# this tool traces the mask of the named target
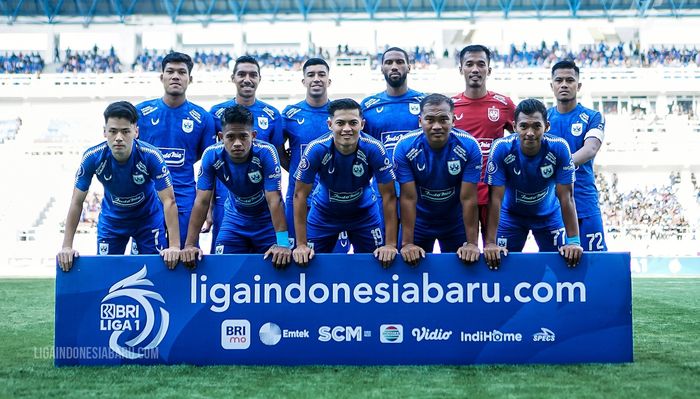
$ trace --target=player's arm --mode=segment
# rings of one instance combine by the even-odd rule
[[[576,266],[579,262],[583,253],[583,249],[580,244],[578,221],[573,194],[573,184],[556,184],[556,194],[561,206],[561,210],[566,232],[566,244],[559,249],[560,254],[566,259],[567,263],[570,267]]]
[[[282,197],[281,192],[276,190],[265,191],[265,195],[270,212],[272,221],[276,234],[277,243],[274,245],[265,253],[264,257],[266,260],[268,256],[272,255],[272,263],[275,268],[284,268],[288,266],[291,261],[292,253],[290,248],[288,229],[285,216],[284,204]]]
[[[597,137],[589,137],[584,141],[584,145],[577,151],[572,154],[573,161],[577,167],[585,163],[594,158],[600,149],[602,145],[601,140]]]
[[[293,205],[294,209],[294,220],[296,239],[296,247],[293,251],[293,258],[295,262],[301,266],[307,266],[309,262],[314,256],[314,251],[308,246],[307,229],[307,200],[312,188],[312,184],[302,182],[301,180],[297,180],[295,186]]]
[[[385,245],[376,249],[373,254],[380,262],[384,268],[389,267],[398,252],[397,247],[397,224],[398,226],[396,203],[396,195],[394,181],[393,179],[386,183],[378,183],[378,187],[383,200],[383,211],[385,227]]]
[[[161,251],[161,256],[169,269],[174,269],[179,261],[180,251],[180,235],[178,214],[178,210],[172,185],[158,191],[158,196],[163,206],[163,210],[168,234],[169,247]]]
[[[65,272],[69,271],[73,265],[74,258],[79,257],[79,253],[73,248],[73,243],[76,230],[79,223],[83,204],[87,195],[87,191],[83,191],[77,188],[74,188],[66,220],[63,243],[62,248],[57,255],[57,261],[61,269]]]
[[[479,258],[480,253],[478,246],[478,228],[479,224],[478,215],[477,184],[462,181],[460,191],[460,200],[462,207],[462,212],[463,220],[467,241],[457,250],[457,254],[460,259],[465,262],[476,262]]]
[[[485,238],[484,255],[488,267],[492,270],[496,270],[500,267],[501,251],[507,256],[507,250],[498,246],[496,240],[499,222],[500,222],[500,212],[505,191],[505,185],[498,186],[494,185],[489,185],[489,195],[487,227],[487,237]]]
[[[200,230],[206,218],[212,195],[212,190],[207,190],[197,189],[196,195],[190,217],[188,228],[188,233],[185,241],[185,245],[181,252],[181,261],[189,268],[195,268],[196,262],[202,259],[203,253],[201,249],[196,247],[195,244],[199,239]]]
[[[400,184],[401,191],[400,202],[401,215],[402,241],[401,255],[404,261],[410,265],[415,266],[419,263],[420,259],[425,257],[425,251],[414,243],[414,237],[416,217],[417,194],[415,181]]]

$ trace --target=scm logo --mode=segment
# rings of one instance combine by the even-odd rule
[[[248,349],[250,345],[250,322],[247,320],[224,320],[221,325],[221,344],[223,349]]]
[[[319,341],[328,342],[332,340],[337,342],[352,341],[362,341],[363,337],[371,337],[371,331],[363,331],[362,326],[337,326],[333,327],[325,326],[319,327]]]

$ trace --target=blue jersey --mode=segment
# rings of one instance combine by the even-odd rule
[[[554,106],[548,110],[548,119],[551,125],[548,133],[562,138],[568,142],[572,154],[582,148],[586,139],[593,137],[598,139],[602,143],[604,139],[605,120],[602,114],[578,104],[573,110],[565,114],[560,114]],[[578,167],[576,171],[576,180],[574,188],[574,196],[578,217],[582,218],[600,214],[598,199],[598,193],[595,183],[595,178],[593,170],[593,158]]]
[[[445,146],[439,150],[434,150],[430,147],[423,131],[418,130],[403,136],[397,145],[394,152],[394,161],[397,181],[401,184],[415,182],[417,195],[416,216],[421,219],[431,224],[452,224],[461,220],[460,190],[462,182],[477,184],[480,180],[482,160],[481,150],[477,141],[471,135],[457,129],[453,129]]]
[[[496,140],[493,145],[487,167],[485,182],[491,186],[506,186],[505,193],[501,209],[512,215],[531,218],[546,218],[555,213],[560,213],[560,206],[556,193],[556,184],[573,184],[575,180],[574,165],[568,145],[563,139],[545,133],[542,138],[541,148],[537,155],[530,157],[521,153],[519,136],[515,134]]]
[[[362,108],[363,116],[366,122],[363,131],[375,138],[381,141],[390,157],[392,156],[395,147],[402,135],[419,128],[420,102],[425,96],[424,94],[410,89],[404,95],[395,97],[387,95],[385,91],[364,99],[361,104]]]
[[[254,124],[254,130],[257,132],[256,139],[270,143],[277,147],[281,146],[284,142],[282,131],[283,131],[283,121],[278,110],[272,106],[266,103],[256,99],[255,104],[245,107],[253,114]],[[234,99],[221,103],[213,106],[210,111],[214,118],[216,132],[222,131],[221,120],[225,108],[237,105]]]
[[[367,213],[376,210],[376,196],[370,186],[370,181],[373,176],[379,184],[385,184],[395,182],[395,177],[391,161],[381,143],[364,133],[360,133],[357,150],[353,153],[348,155],[341,154],[335,147],[332,132],[310,143],[301,160],[295,176],[297,180],[307,184],[313,184],[318,174],[319,183],[314,195],[312,206],[335,220],[346,221],[352,221]]]
[[[76,174],[75,188],[85,192],[89,189],[93,175],[104,185],[104,196],[99,218],[101,223],[107,223],[111,226],[137,225],[144,224],[144,220],[155,217],[162,218],[162,206],[157,196],[157,192],[172,186],[172,178],[162,154],[154,147],[138,140],[134,140],[132,152],[128,160],[123,164],[117,162],[106,142],[89,148],[84,154],[79,168]]]
[[[276,150],[271,144],[254,139],[247,162],[235,163],[231,160],[222,143],[217,144],[207,148],[202,158],[200,173],[197,183],[197,190],[212,190],[217,178],[228,191],[228,198],[225,205],[225,220],[231,217],[239,218],[266,216],[269,220],[269,211],[264,191],[281,191],[281,171],[279,158]]]
[[[214,144],[215,133],[213,120],[210,114],[202,108],[188,101],[176,108],[172,108],[166,105],[161,98],[140,103],[136,107],[139,113],[138,125],[139,129],[139,139],[156,147],[161,151],[171,173],[177,206],[179,211],[187,211],[191,209],[196,195],[194,175],[194,165],[208,146]]]

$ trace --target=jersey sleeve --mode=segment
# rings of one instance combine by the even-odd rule
[[[486,173],[484,179],[486,184],[493,186],[504,186],[506,182],[505,165],[503,161],[506,153],[506,144],[497,145],[492,150],[488,160]]]
[[[155,151],[152,153],[149,151],[145,153],[148,160],[147,165],[149,173],[153,178],[156,191],[161,191],[172,186],[172,178],[165,161],[162,155],[159,151]]]
[[[392,162],[389,158],[387,153],[382,144],[375,140],[369,147],[371,156],[369,157],[370,165],[373,168],[376,181],[380,184],[385,184],[394,182],[396,179]]]
[[[323,147],[319,145],[309,145],[306,149],[302,157],[296,172],[294,176],[296,180],[300,181],[307,184],[313,184],[321,162],[321,155],[323,152]]]
[[[584,141],[591,137],[597,138],[601,143],[604,142],[605,119],[601,113],[595,112],[590,118],[589,125],[589,129],[586,133],[584,137]]]
[[[204,124],[202,134],[200,138],[198,158],[201,158],[202,155],[207,148],[212,145],[216,143],[216,135],[218,131],[215,127],[214,117],[209,113],[205,112],[203,116]]]
[[[277,147],[278,147],[284,144],[284,119],[280,113],[275,108],[274,119],[275,117],[272,131],[270,137],[270,143]]]
[[[91,154],[89,149],[83,156],[80,164],[75,176],[75,188],[85,192],[89,189],[92,178],[95,172],[95,153]]]
[[[469,183],[478,183],[481,178],[482,163],[483,165],[482,154],[478,142],[474,139],[470,138],[463,141],[467,147],[466,149],[467,153],[467,159],[462,176],[462,181]]]
[[[515,105],[511,98],[507,96],[507,104],[504,110],[506,115],[506,120],[504,124],[504,129],[512,133],[516,130],[514,129],[515,123],[514,117],[515,109]]]
[[[406,152],[408,147],[406,141],[402,141],[395,147],[394,154],[394,167],[396,179],[399,184],[409,183],[415,181],[414,175],[410,165],[410,162],[406,156]]]
[[[214,189],[216,177],[215,170],[213,166],[215,162],[215,157],[216,151],[207,149],[203,155],[196,185],[198,190],[202,190],[209,191]]]
[[[263,169],[264,177],[264,187],[265,191],[281,191],[281,169],[279,157],[276,149],[270,145],[265,145],[261,153],[261,162]]]
[[[575,180],[575,165],[568,144],[563,140],[557,143],[558,154],[557,159],[558,160],[555,171],[555,180],[557,184],[573,184]]]
[[[211,108],[210,112],[209,112],[212,117],[214,129],[214,134],[217,134],[222,131],[221,120],[219,116],[221,111],[222,113],[224,109],[216,105]]]

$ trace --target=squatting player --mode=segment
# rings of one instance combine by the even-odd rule
[[[508,251],[522,252],[528,234],[531,229],[541,252],[561,252],[569,266],[575,266],[580,260],[583,250],[580,243],[576,211],[573,197],[574,165],[568,145],[563,139],[544,133],[549,127],[545,105],[534,99],[525,99],[515,109],[515,127],[517,133],[495,141],[487,166],[486,182],[489,186],[490,200],[488,214],[489,218],[484,255],[488,266],[493,270],[499,267],[501,250],[507,255]]]
[[[478,143],[470,134],[454,129],[454,106],[451,99],[441,94],[430,94],[421,101],[420,130],[404,135],[395,148],[394,157],[396,177],[401,186],[400,208],[402,219],[401,255],[407,263],[415,265],[427,252],[431,252],[436,238],[442,252],[457,252],[458,257],[467,263],[478,260],[480,253],[478,246],[477,184],[481,178],[482,159]]]
[[[134,106],[126,101],[109,104],[104,113],[105,123],[104,132],[105,142],[90,148],[85,152],[76,175],[75,185],[66,221],[62,250],[57,255],[57,261],[63,272],[72,269],[74,258],[80,255],[72,247],[75,234],[88,190],[94,175],[104,185],[104,196],[98,222],[97,243],[98,255],[124,254],[129,238],[133,239],[142,254],[161,254],[168,268],[174,268],[179,260],[179,242],[178,211],[172,186],[170,173],[160,152],[154,147],[137,139],[139,132],[137,125],[138,114]],[[164,246],[166,239],[164,227],[167,223],[168,231],[168,247]]]
[[[594,158],[600,149],[604,139],[605,122],[603,116],[598,112],[583,106],[577,102],[577,93],[581,86],[579,82],[579,69],[574,62],[566,60],[556,63],[552,68],[552,78],[551,87],[558,104],[548,110],[548,118],[551,126],[548,133],[565,139],[569,144],[576,169],[576,180],[574,186],[574,195],[582,244],[583,248],[588,251],[607,251],[601,214],[598,201],[598,191],[596,186],[593,165]]]
[[[162,71],[160,78],[164,88],[164,97],[140,103],[136,106],[140,115],[138,122],[140,139],[155,146],[161,151],[171,173],[179,213],[180,245],[184,245],[190,214],[196,193],[194,175],[194,165],[200,158],[205,149],[214,142],[215,131],[213,118],[205,109],[187,100],[186,91],[192,80],[191,71],[194,63],[187,54],[172,52],[162,59]]]
[[[380,142],[361,132],[364,122],[360,105],[351,99],[341,99],[330,102],[328,126],[332,132],[310,143],[306,149],[297,170],[294,198],[294,216],[297,239],[297,245],[293,253],[295,262],[303,266],[308,264],[315,251],[322,253],[331,252],[339,232],[346,230],[356,253],[373,252],[384,267],[388,267],[398,253],[397,247],[395,179],[392,164]],[[384,234],[374,191],[369,184],[372,177],[376,178],[383,201],[383,212],[386,230]],[[317,175],[319,180],[307,218],[306,202]],[[312,243],[313,248],[306,243]]]
[[[253,129],[253,114],[242,105],[235,105],[225,109],[221,116],[222,126],[221,143],[209,147],[204,153],[197,185],[197,195],[192,213],[186,245],[182,252],[182,260],[188,267],[193,267],[196,259],[201,259],[202,251],[194,245],[197,241],[200,229],[205,220],[216,180],[221,181],[228,193],[224,217],[215,246],[215,253],[220,254],[232,254],[265,253],[265,257],[272,255],[272,261],[275,267],[286,267],[291,261],[291,252],[281,192],[281,167],[276,149],[270,144],[255,139],[256,133]]]

